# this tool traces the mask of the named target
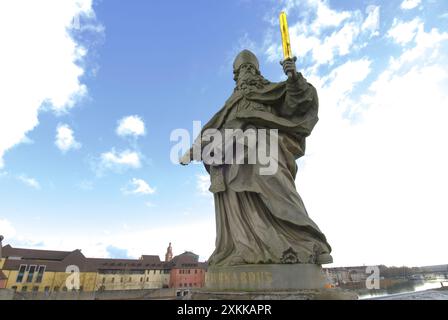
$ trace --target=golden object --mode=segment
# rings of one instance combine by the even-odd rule
[[[288,26],[286,15],[286,13],[282,11],[280,15],[280,25],[282,41],[283,51],[284,60],[291,59],[292,57],[291,47],[289,35]]]

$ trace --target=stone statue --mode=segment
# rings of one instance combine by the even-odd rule
[[[288,77],[286,81],[278,83],[269,82],[260,73],[258,60],[252,52],[244,50],[237,55],[233,64],[234,78],[236,85],[233,93],[222,108],[202,129],[201,135],[211,128],[222,132],[226,129],[278,129],[278,168],[275,173],[268,175],[259,174],[260,163],[238,163],[204,164],[211,177],[210,191],[214,193],[216,221],[216,248],[208,261],[210,266],[223,267],[254,264],[325,264],[332,263],[331,248],[323,234],[309,216],[295,186],[297,167],[296,160],[305,154],[305,139],[311,132],[318,120],[318,99],[316,89],[304,79],[301,73],[296,72],[295,57],[282,61],[283,70]],[[202,160],[194,157],[193,147],[179,160],[184,166],[193,160]],[[195,143],[199,143],[202,151],[208,143],[198,138]]]

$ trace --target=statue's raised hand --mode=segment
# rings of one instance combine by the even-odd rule
[[[280,62],[281,66],[282,65],[284,72],[288,77],[288,79],[292,80],[296,80],[297,78],[297,74],[296,65],[295,63],[297,59],[298,58],[294,57],[290,59],[286,59]]]

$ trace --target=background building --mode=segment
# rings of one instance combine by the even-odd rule
[[[198,261],[198,256],[191,252],[186,252],[173,258],[171,242],[165,256],[165,261],[161,261],[158,255],[143,255],[138,259],[118,259],[86,258],[79,249],[72,251],[61,251],[15,248],[9,245],[0,248],[0,288],[12,289],[21,292],[41,292],[48,293],[73,290],[86,291],[131,290],[174,288],[199,288],[203,286],[205,281],[206,264]]]
[[[206,263],[202,263],[198,261],[198,255],[187,251],[180,255],[174,257],[167,265],[167,266],[170,271],[170,288],[181,288],[185,289],[198,288],[203,287],[205,283],[205,275],[207,268]]]

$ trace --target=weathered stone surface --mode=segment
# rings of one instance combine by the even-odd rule
[[[253,265],[246,265],[223,267],[209,267],[206,277],[206,290],[219,291],[257,291],[261,290],[270,291],[298,290],[311,289],[324,289],[328,283],[328,279],[323,272],[321,266],[313,264],[257,264]]]
[[[265,291],[243,292],[232,291],[224,292],[215,291],[197,290],[191,291],[189,295],[183,298],[187,300],[357,300],[358,298],[355,293],[339,289],[320,289],[318,290],[297,290],[273,292]]]

